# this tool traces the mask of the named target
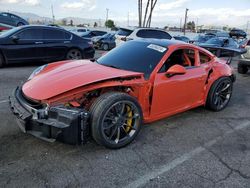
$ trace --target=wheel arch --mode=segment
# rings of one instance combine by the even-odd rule
[[[204,105],[206,105],[208,99],[208,95],[212,87],[215,82],[222,78],[230,78],[230,79],[232,82],[232,84],[235,80],[236,79],[234,74],[230,75],[225,75],[218,77],[214,80],[213,81],[213,82],[209,84],[209,88],[208,86],[207,88],[204,99],[206,99],[204,101]]]
[[[68,52],[75,49],[80,51],[82,55],[82,57],[83,59],[85,55],[84,50],[83,50],[80,48],[76,46],[71,46],[73,47],[69,47],[67,50],[67,54],[66,52],[65,57],[66,59],[67,57]]]

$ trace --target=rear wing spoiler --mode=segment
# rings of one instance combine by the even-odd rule
[[[201,46],[200,47],[204,48],[212,53],[216,56],[220,58],[228,58],[227,60],[227,64],[231,64],[232,58],[245,53],[247,52],[247,50],[243,48],[233,48],[217,47]]]

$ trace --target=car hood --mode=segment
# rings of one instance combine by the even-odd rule
[[[61,62],[50,64],[40,73],[30,80],[23,85],[22,90],[25,96],[34,100],[45,100],[61,94],[68,91],[90,84],[101,81],[104,81],[109,79],[120,78],[135,76],[141,76],[144,74],[135,72],[127,71],[104,66],[90,61],[84,60],[80,60],[76,61],[71,61]]]

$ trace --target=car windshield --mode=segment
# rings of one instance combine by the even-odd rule
[[[164,55],[167,50],[167,48],[165,47],[147,42],[141,41],[131,41],[127,42],[121,46],[114,49],[108,53],[97,60],[97,64],[98,63],[102,65],[120,69],[125,70],[144,73],[145,78],[148,78],[156,66],[160,61]]]
[[[20,29],[20,27],[16,27],[16,28],[11,29],[7,31],[4,31],[4,32],[0,34],[0,38],[4,38],[11,35]]]

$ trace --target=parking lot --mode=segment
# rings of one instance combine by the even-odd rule
[[[237,78],[234,88],[233,96],[227,108],[220,112],[211,112],[202,107],[144,126],[134,142],[126,147],[118,150],[111,150],[97,145],[93,140],[82,146],[73,146],[60,143],[48,143],[32,136],[22,133],[19,129],[16,122],[9,109],[8,102],[8,97],[16,86],[25,81],[30,74],[38,65],[33,64],[20,66],[14,65],[0,69],[0,163],[0,183],[1,187],[38,187],[249,187],[250,183],[250,94],[249,86],[250,74],[244,76],[237,74]],[[236,68],[236,61],[232,64]]]

